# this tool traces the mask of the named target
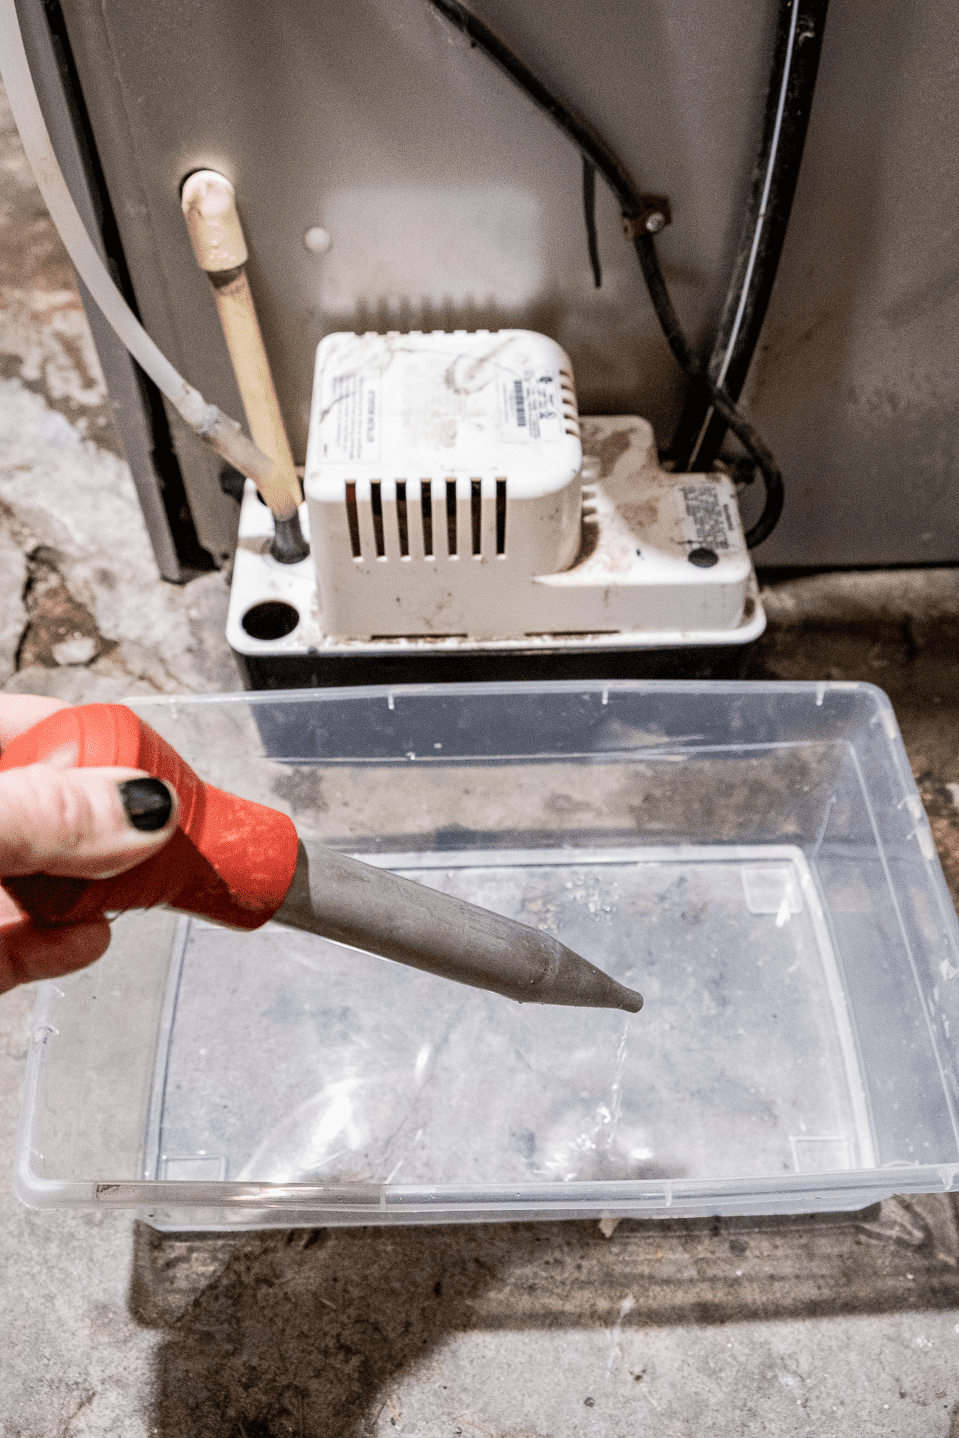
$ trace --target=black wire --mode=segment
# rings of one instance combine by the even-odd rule
[[[758,521],[746,532],[746,543],[751,549],[768,537],[780,517],[783,504],[783,481],[775,460],[757,432],[728,396],[721,392],[693,353],[674,309],[651,235],[641,233],[635,240],[635,247],[653,307],[672,352],[702,402],[712,406],[754,459],[763,477],[766,492],[763,510]],[[616,153],[585,119],[560,101],[486,24],[455,0],[428,0],[429,4],[490,58],[548,115],[603,176],[617,198],[626,220],[641,216],[646,208],[644,194]]]
[[[456,0],[429,0],[430,4],[499,66],[559,127],[595,166],[611,186],[626,213],[634,215],[643,209],[643,196],[629,172],[612,149],[585,119],[559,101],[493,31]]]
[[[583,195],[584,217],[587,239],[588,251],[594,282],[596,288],[602,288],[602,272],[596,221],[596,167],[584,154],[582,158],[583,174]]]
[[[649,292],[671,350],[702,400],[713,407],[751,455],[763,475],[766,493],[762,513],[745,535],[746,545],[752,549],[769,537],[781,516],[784,500],[784,488],[781,474],[773,456],[755,429],[744,417],[730,398],[715,386],[699,364],[679,323],[668,292],[651,236],[638,236],[634,244]]]
[[[708,367],[712,379],[734,400],[739,398],[763,325],[781,254],[796,189],[818,71],[828,0],[780,0],[773,60],[762,131],[741,238]],[[672,452],[679,467],[711,468],[719,451],[728,424],[701,393],[690,396],[679,424]]]

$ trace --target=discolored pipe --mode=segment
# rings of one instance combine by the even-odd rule
[[[305,558],[310,551],[298,524],[301,492],[245,268],[248,252],[236,205],[234,187],[226,177],[209,169],[190,174],[182,189],[181,205],[197,262],[210,278],[218,313],[253,439],[275,462],[269,476],[257,479],[258,489],[273,514],[276,530],[271,551],[280,562],[293,563]]]

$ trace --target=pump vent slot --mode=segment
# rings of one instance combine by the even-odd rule
[[[423,541],[424,557],[433,557],[432,497],[430,481],[424,480],[421,484],[421,510]]]
[[[578,417],[578,408],[573,377],[570,371],[563,369],[560,373],[561,400],[563,409],[564,429],[566,433],[576,438],[580,438],[580,429]]]
[[[455,480],[446,480],[446,496],[447,552],[450,558],[456,557],[458,553],[457,546],[456,484]]]
[[[351,481],[346,483],[345,490],[345,505],[353,559],[358,561],[361,557],[361,551],[360,534],[356,492],[356,483]]]
[[[376,554],[379,559],[385,558],[385,545],[383,521],[382,494],[381,481],[372,481],[371,486],[371,506]]]
[[[482,552],[481,524],[482,518],[482,488],[480,479],[472,479],[471,484],[471,526],[472,552],[473,556],[481,556]]]
[[[496,553],[501,556],[505,554],[507,497],[506,492],[506,478],[501,478],[496,480]]]
[[[398,536],[400,555],[404,558],[409,557],[409,536],[406,489],[406,481],[396,481],[396,507]]]

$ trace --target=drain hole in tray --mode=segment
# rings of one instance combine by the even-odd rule
[[[241,620],[242,628],[250,637],[260,640],[275,640],[292,633],[299,623],[300,617],[298,610],[292,605],[283,601],[271,600],[256,604],[246,611]]]

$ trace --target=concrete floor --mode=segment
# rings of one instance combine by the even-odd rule
[[[395,1230],[341,1230],[221,1236],[163,1236],[119,1213],[28,1212],[12,1195],[9,1175],[34,994],[25,988],[0,1000],[0,1433],[6,1438],[123,1434],[125,1438],[331,1438],[394,1434],[414,1438],[625,1438],[629,1435],[769,1434],[810,1438],[847,1434],[959,1436],[959,1210],[948,1196],[889,1200],[864,1214],[803,1219],[621,1223],[607,1240],[595,1223]],[[48,224],[5,109],[0,105],[0,688],[87,700],[141,693],[238,689],[239,675],[222,639],[228,581],[212,573],[176,589],[158,580],[69,270]],[[770,627],[751,659],[751,677],[869,679],[892,695],[954,897],[959,896],[959,584],[955,570],[814,577],[766,583]]]

